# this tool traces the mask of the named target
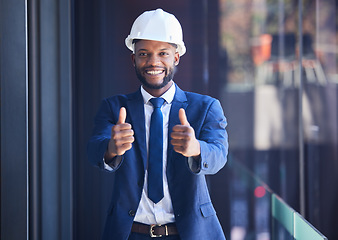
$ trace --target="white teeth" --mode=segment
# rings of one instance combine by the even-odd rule
[[[150,70],[152,71],[147,71],[147,74],[153,75],[160,74],[164,71],[162,70]]]

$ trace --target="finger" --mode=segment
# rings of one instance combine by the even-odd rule
[[[186,116],[185,111],[182,107],[179,111],[179,118],[181,125],[191,126],[190,125],[188,121]]]
[[[172,130],[174,134],[175,133],[181,132],[182,133],[187,132],[185,133],[191,132],[191,127],[187,125],[175,125]]]
[[[128,150],[132,148],[132,143],[134,142],[134,138],[133,137],[130,137],[119,140],[116,140],[115,143],[115,153],[118,155],[122,155]]]
[[[173,131],[171,134],[171,138],[174,139],[186,139],[188,137],[187,134],[182,131]]]
[[[124,146],[126,144],[132,144],[134,141],[134,137],[127,137],[125,138],[116,140],[115,143],[116,146],[119,147]]]
[[[117,124],[125,123],[126,117],[126,109],[123,107],[120,108],[119,118]]]
[[[172,145],[175,146],[185,146],[186,144],[187,143],[183,140],[179,139],[172,139],[171,142]]]
[[[182,154],[184,154],[184,148],[181,146],[173,146],[175,152]]]
[[[116,155],[122,155],[127,151],[132,148],[132,144],[130,143],[126,143],[122,145],[117,147],[116,151]]]
[[[112,130],[113,129],[116,131],[120,131],[128,129],[131,129],[132,128],[131,124],[127,123],[118,123],[117,121],[117,124],[112,126]]]
[[[134,142],[134,137],[132,136],[127,136],[129,137],[124,137],[122,140],[123,144],[121,145],[132,143]]]
[[[111,138],[116,139],[114,140],[119,140],[124,138],[127,137],[133,137],[134,133],[135,132],[131,129],[129,128],[127,129],[119,130],[117,131],[113,129],[112,131]],[[120,124],[119,126],[121,126]],[[122,126],[124,126],[123,124]]]
[[[131,149],[132,148],[132,144],[130,143],[125,143],[124,145],[123,143],[124,152],[126,152],[126,151]]]

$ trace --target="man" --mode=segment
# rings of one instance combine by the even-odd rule
[[[154,237],[177,240],[216,239],[225,239],[210,198],[205,178],[205,174],[215,174],[225,165],[228,149],[227,134],[225,128],[227,124],[219,101],[208,96],[182,91],[173,81],[175,69],[186,50],[183,40],[181,25],[175,17],[161,9],[144,12],[135,21],[126,42],[127,47],[133,51],[132,60],[137,76],[141,82],[141,88],[133,94],[114,96],[103,100],[95,120],[95,127],[88,145],[88,156],[92,163],[115,174],[112,200],[110,205],[103,235],[103,239],[117,240],[122,239],[150,239]]]

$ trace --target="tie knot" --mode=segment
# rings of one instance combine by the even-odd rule
[[[151,99],[150,100],[150,101],[154,107],[155,108],[160,108],[163,104],[165,100],[162,98],[153,98]]]

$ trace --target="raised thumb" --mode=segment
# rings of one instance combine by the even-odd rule
[[[191,126],[190,125],[188,121],[186,116],[185,111],[182,107],[179,111],[179,118],[181,125]]]
[[[119,118],[117,124],[120,124],[125,123],[126,117],[126,110],[123,106],[122,108],[121,106],[119,114]]]

